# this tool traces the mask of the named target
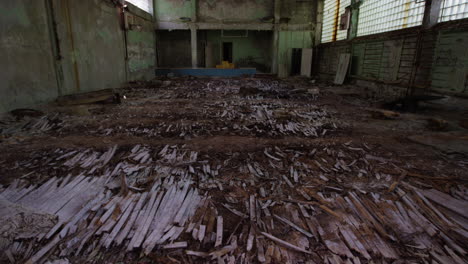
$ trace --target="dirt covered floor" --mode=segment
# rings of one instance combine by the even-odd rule
[[[462,146],[468,142],[466,130],[456,127],[454,150],[446,150],[420,143],[413,137],[428,135],[439,129],[430,109],[417,114],[384,112],[376,108],[377,104],[346,88],[311,83],[306,79],[283,79],[259,78],[218,79],[176,78],[135,83],[118,90],[122,103],[46,107],[39,112],[26,111],[22,114],[4,116],[0,122],[0,235],[1,263],[167,263],[466,263],[468,246],[468,162]],[[441,125],[445,130],[452,125],[450,121]]]

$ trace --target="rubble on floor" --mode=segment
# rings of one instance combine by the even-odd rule
[[[305,92],[288,94],[288,90],[303,85],[267,79],[174,79],[164,86],[141,83],[121,91],[129,99],[118,106],[95,116],[60,116],[60,125],[37,130],[30,137],[24,151],[0,160],[0,173],[7,175],[19,174],[17,178],[0,188],[0,201],[10,207],[33,208],[34,212],[50,221],[25,237],[19,233],[2,245],[4,254],[0,259],[30,263],[112,263],[122,261],[126,263],[156,262],[161,263],[434,263],[463,263],[467,262],[468,220],[468,191],[464,174],[457,174],[460,168],[466,171],[467,161],[453,160],[446,165],[421,161],[423,168],[403,153],[393,153],[381,147],[379,143],[348,137],[352,132],[347,120],[314,93]],[[239,94],[243,86],[259,89],[255,93]],[[3,144],[4,149],[21,149],[21,144]],[[44,122],[49,114],[32,122]],[[30,126],[15,126],[22,132]],[[40,144],[45,135],[50,137],[48,141]],[[0,207],[0,216],[6,210]]]

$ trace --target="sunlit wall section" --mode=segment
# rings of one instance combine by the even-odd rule
[[[153,1],[151,0],[126,0],[126,2],[128,2],[151,14],[153,14]]]

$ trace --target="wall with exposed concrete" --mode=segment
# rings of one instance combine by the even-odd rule
[[[127,63],[128,79],[129,81],[138,80],[148,80],[154,78],[154,72],[156,64],[156,56],[155,33],[153,19],[153,17],[135,6],[128,4],[126,15],[126,23]]]
[[[61,62],[63,69],[63,80],[62,93],[66,94],[96,90],[108,88],[116,88],[121,86],[126,80],[125,49],[125,41],[122,22],[121,10],[109,2],[98,0],[74,1],[68,1],[54,0],[54,11],[57,23],[57,33],[59,38]]]
[[[181,18],[191,18],[193,13],[195,10],[195,6],[196,0],[154,0],[155,17],[157,21],[170,22],[177,22],[181,21]]]
[[[273,16],[274,1],[268,0],[239,0],[235,1],[229,0],[199,0],[198,3],[197,13],[198,21],[206,22],[229,23],[236,23],[240,22],[249,23],[257,23],[274,19]]]
[[[23,108],[54,100],[57,96],[104,89],[121,87],[126,81],[154,76],[155,58],[155,42],[154,23],[150,15],[134,7],[127,11],[136,18],[126,24],[122,14],[122,8],[108,1],[96,0],[75,1],[67,0],[46,0],[42,1],[22,0],[0,1],[0,36],[0,61],[2,65],[0,89],[0,113],[17,108]]]
[[[55,98],[58,94],[57,82],[55,76],[54,60],[51,44],[49,40],[49,35],[48,18],[44,1],[36,1],[16,0],[14,1],[0,1],[0,51],[0,61],[1,65],[0,78],[0,112],[4,112],[15,108],[27,107],[35,103],[42,102]]]

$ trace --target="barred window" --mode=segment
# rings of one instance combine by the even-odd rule
[[[339,26],[341,17],[345,13],[346,7],[350,6],[352,0],[325,0],[324,5],[323,23],[322,28],[322,33],[321,42],[324,43],[338,40],[342,40],[347,38],[347,30],[340,30]]]
[[[423,20],[425,5],[425,0],[365,0],[360,8],[357,36],[362,36],[407,28],[421,25]]]
[[[468,18],[468,0],[444,0],[442,3],[441,9],[438,22],[443,22],[460,19],[467,18]]]

